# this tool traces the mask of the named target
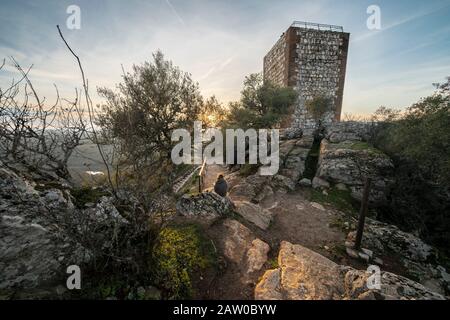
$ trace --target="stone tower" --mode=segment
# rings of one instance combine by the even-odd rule
[[[327,97],[330,102],[330,108],[321,118],[322,125],[326,125],[336,121],[340,121],[349,39],[350,34],[343,32],[343,27],[322,24],[302,22],[294,22],[280,38],[264,58],[264,78],[279,85],[293,87],[299,94],[291,124],[291,128],[300,128],[305,132],[311,132],[316,128],[317,122],[307,109],[304,103],[317,96]]]

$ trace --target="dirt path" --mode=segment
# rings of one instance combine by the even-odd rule
[[[341,219],[344,214],[333,208],[328,207],[309,201],[309,189],[300,188],[290,193],[278,192],[263,201],[260,205],[274,213],[273,221],[267,230],[263,230],[241,217],[235,217],[253,232],[255,236],[268,243],[271,249],[268,260],[254,280],[263,275],[266,270],[273,268],[276,263],[280,244],[284,241],[302,245],[329,258],[339,264],[348,265],[358,268],[365,268],[358,261],[350,260],[345,253],[344,242],[348,231],[343,229]],[[203,291],[199,298],[206,299],[253,299],[255,283],[242,282],[239,267],[223,259],[220,271],[212,277],[207,288],[203,287]],[[227,172],[225,167],[216,165],[210,165],[205,178],[205,187],[212,188],[218,174]],[[215,244],[223,242],[222,236],[227,233],[220,222],[205,231]]]
[[[327,257],[332,260],[340,264],[347,263],[346,255],[342,252],[347,232],[339,227],[339,220],[343,214],[337,210],[309,201],[307,192],[301,189],[298,189],[291,193],[276,193],[272,199],[265,199],[261,206],[275,213],[274,220],[267,231],[257,230],[254,232],[270,245],[272,258],[276,258],[280,243],[286,241],[304,246]]]
[[[218,175],[226,172],[226,167],[221,165],[214,164],[212,165],[207,165],[205,177],[204,175],[204,189],[213,190]]]

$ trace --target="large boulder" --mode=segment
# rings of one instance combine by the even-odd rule
[[[268,274],[264,275],[260,283],[256,286],[255,293],[255,299],[260,300],[271,299],[275,297],[278,299],[295,300],[318,300],[339,299],[343,297],[344,289],[340,267],[335,263],[328,259],[300,245],[294,245],[284,240],[281,244],[278,259],[279,271],[268,271]]]
[[[366,282],[373,273],[339,265],[319,254],[312,251],[300,245],[295,245],[283,240],[281,244],[278,259],[279,268],[266,271],[255,289],[255,300],[276,300],[280,299],[295,300],[364,299],[444,299],[443,296],[428,289],[422,285],[406,278],[391,273],[381,272],[380,277],[380,288],[369,289]]]
[[[339,143],[345,141],[366,141],[370,139],[372,133],[378,124],[372,123],[353,121],[345,121],[343,122],[336,122],[326,127],[325,134],[326,139],[332,143]]]
[[[250,230],[238,221],[230,219],[226,219],[223,223],[224,229],[224,233],[219,244],[222,248],[225,257],[235,265],[241,275],[241,279],[245,282],[250,281],[253,279],[252,275],[256,272],[260,271],[267,260],[267,255],[270,249],[269,245],[255,236]]]
[[[271,195],[274,191],[270,188],[270,184],[272,177],[270,176],[262,176],[258,174],[254,174],[244,178],[239,182],[232,187],[229,194],[230,198],[234,201],[249,201],[257,203],[263,200],[266,196]]]
[[[60,185],[61,189],[51,188],[44,190],[35,189],[36,184],[21,177],[7,167],[0,167],[0,289],[22,290],[47,288],[58,285],[65,284],[62,279],[67,267],[72,264],[80,265],[89,259],[89,253],[83,247],[66,236],[55,222],[72,211],[74,207],[70,199],[70,194]]]
[[[296,139],[301,138],[303,134],[303,130],[299,127],[291,127],[282,131],[282,132],[280,135],[280,139]]]
[[[236,212],[250,222],[254,224],[261,229],[266,230],[269,226],[273,219],[273,213],[270,211],[261,207],[260,205],[248,202],[249,201],[235,201]]]
[[[194,195],[183,195],[177,203],[176,208],[177,214],[201,223],[210,224],[222,217],[226,217],[233,208],[233,204],[228,197],[222,197],[212,192],[206,192]]]
[[[381,272],[380,279],[380,289],[367,289],[367,283],[370,282],[371,273],[361,270],[349,269],[346,273],[344,277],[345,295],[346,299],[371,300],[445,300],[444,296],[432,291],[420,284],[407,278],[388,272]]]
[[[374,203],[378,203],[385,200],[386,193],[393,180],[394,165],[392,161],[388,156],[364,142],[352,141],[347,141],[336,143],[332,143],[325,139],[321,143],[318,166],[316,177],[327,181],[333,184],[337,184],[341,183],[347,185],[351,190],[352,197],[360,201],[362,197],[365,177],[372,177],[370,200]]]
[[[438,265],[438,251],[413,234],[401,231],[398,227],[370,219],[366,219],[362,243],[363,247],[367,248],[373,251],[376,255],[381,256],[388,254],[394,255],[400,262],[407,271],[408,276],[419,280],[419,282],[437,292],[447,295],[450,291],[450,276],[443,266]],[[353,231],[348,234],[347,241],[353,242],[357,233]]]

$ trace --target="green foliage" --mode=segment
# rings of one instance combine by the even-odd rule
[[[375,142],[377,146],[390,155],[394,157],[403,157],[415,162],[429,179],[435,182],[450,186],[450,95],[448,91],[438,92],[430,96],[425,98],[408,108],[406,113],[401,119],[394,121],[385,123],[378,135]]]
[[[78,188],[74,188],[71,192],[71,194],[74,198],[74,203],[77,208],[83,209],[87,203],[93,203],[95,204],[102,196],[106,196],[110,194],[109,193],[103,190],[98,188],[94,188],[86,186],[85,186]]]
[[[275,258],[269,259],[267,262],[268,265],[270,269],[275,269],[279,267],[278,260],[276,256]]]
[[[226,126],[240,128],[253,128],[257,129],[262,128],[271,128],[279,124],[283,117],[289,114],[292,106],[297,98],[297,93],[291,88],[278,86],[268,81],[264,81],[261,74],[251,74],[245,78],[244,87],[241,93],[241,97],[240,101],[231,104]]]
[[[357,213],[355,200],[351,196],[351,192],[348,190],[339,190],[333,187],[327,191],[327,195],[322,193],[322,191],[314,189],[311,190],[311,201],[320,203],[325,204],[331,205],[335,208],[345,213],[353,214]]]
[[[153,250],[152,256],[155,281],[160,287],[164,289],[165,298],[176,299],[189,298],[192,293],[192,289],[191,285],[194,272],[210,267],[214,266],[216,262],[215,250],[209,240],[205,238],[198,227],[193,225],[183,225],[185,226],[168,227],[161,230],[158,240]]]
[[[366,142],[361,141],[357,141],[355,142],[351,142],[353,143],[349,144],[349,148],[353,150],[364,150],[370,152],[368,153],[372,153],[381,155],[384,153],[378,149],[373,147],[373,146]]]
[[[145,180],[150,185],[158,187],[171,177],[169,173],[173,172],[173,164],[170,158],[170,153],[175,142],[170,141],[172,132],[176,128],[192,129],[194,121],[198,119],[203,107],[203,102],[198,85],[191,78],[190,74],[183,72],[170,61],[165,59],[162,53],[158,51],[153,56],[153,61],[145,63],[139,66],[133,66],[133,71],[124,74],[122,81],[115,91],[105,88],[99,88],[98,93],[105,100],[98,122],[102,130],[103,140],[115,146],[117,157],[117,163],[126,168],[128,174],[136,180],[136,184],[143,184]],[[147,181],[150,175],[154,179],[151,183]]]
[[[330,111],[331,105],[331,99],[325,96],[321,95],[316,95],[313,99],[306,101],[306,107],[309,113],[312,115],[313,119],[317,121],[322,120],[323,116],[329,111]]]
[[[239,175],[245,177],[255,174],[258,172],[258,168],[261,166],[257,164],[249,164],[247,163],[242,165],[239,171]]]
[[[395,175],[395,181],[388,198],[388,202],[379,212],[380,217],[390,222],[400,226],[407,231],[416,231],[423,238],[448,252],[448,243],[450,239],[450,190],[450,78],[446,83],[438,87],[437,91],[430,96],[422,99],[408,108],[403,115],[394,110],[383,108],[379,109],[375,116],[384,120],[380,125],[374,140],[375,146],[392,157],[396,166]]]

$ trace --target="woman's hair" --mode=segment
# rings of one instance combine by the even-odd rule
[[[217,178],[218,179],[222,179],[225,177],[221,174],[219,174]]]

